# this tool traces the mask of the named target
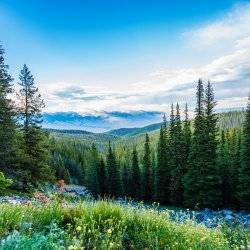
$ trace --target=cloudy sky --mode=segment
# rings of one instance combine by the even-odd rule
[[[191,0],[187,1],[133,0],[121,1],[113,0],[101,1],[95,0],[73,1],[38,0],[0,0],[0,40],[6,51],[6,60],[14,77],[18,82],[18,73],[24,62],[29,66],[34,75],[40,90],[46,102],[46,112],[71,111],[83,113],[98,113],[102,111],[168,111],[171,103],[178,101],[181,105],[187,102],[194,107],[194,87],[198,78],[209,79],[213,83],[218,104],[217,109],[230,109],[244,107],[250,87],[250,1],[231,1]]]

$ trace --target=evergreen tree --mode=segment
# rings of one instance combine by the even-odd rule
[[[143,162],[144,172],[144,178],[143,193],[144,198],[146,201],[150,201],[152,198],[152,188],[153,184],[152,175],[152,168],[151,155],[150,144],[150,140],[148,135],[147,132],[145,137],[144,152]]]
[[[187,206],[194,207],[196,206],[218,208],[221,204],[221,193],[220,186],[221,182],[219,172],[216,164],[217,156],[216,152],[217,150],[217,119],[214,113],[214,108],[215,104],[213,92],[210,82],[208,82],[205,99],[204,98],[204,90],[202,81],[199,79],[197,89],[197,101],[196,114],[194,124],[194,131],[191,150],[188,165],[188,169],[184,179],[185,194],[185,203]]]
[[[21,71],[20,76],[20,81],[19,85],[21,86],[18,97],[19,97],[19,115],[22,122],[21,127],[24,136],[23,141],[23,146],[24,154],[22,166],[22,170],[26,172],[23,182],[27,186],[28,183],[35,185],[40,182],[46,181],[51,179],[51,174],[47,163],[48,161],[48,155],[47,134],[43,132],[41,128],[42,118],[41,112],[44,107],[44,102],[41,98],[41,96],[38,92],[38,89],[35,85],[34,79],[26,64]]]
[[[15,162],[16,158],[15,148],[15,130],[16,126],[15,119],[15,114],[13,104],[9,98],[8,95],[12,93],[13,91],[11,83],[13,79],[11,77],[8,72],[8,65],[5,64],[4,57],[4,51],[0,44],[0,171],[2,171],[6,174],[13,174],[13,166]]]
[[[90,155],[90,160],[87,171],[87,181],[89,190],[96,196],[97,196],[99,189],[99,185],[98,187],[99,182],[98,175],[98,171],[99,155],[95,145],[93,143],[91,148]]]
[[[108,179],[108,187],[109,195],[116,197],[120,196],[122,192],[122,188],[121,181],[120,172],[118,168],[117,160],[116,159],[115,152],[113,152],[110,142],[109,143],[109,147],[107,157],[107,161]]]
[[[225,144],[224,149],[225,147],[224,160],[221,156],[221,150],[219,150],[219,165],[222,171],[224,165],[224,170],[222,174],[221,173],[222,183],[223,185],[226,181],[226,189],[224,184],[224,189],[222,189],[223,199],[223,205],[226,207],[232,207],[236,208],[238,207],[237,196],[237,191],[238,181],[238,177],[240,165],[241,131],[235,129],[231,129],[226,131],[225,138]],[[222,146],[220,142],[220,144],[220,149]]]
[[[124,196],[130,196],[130,185],[129,187],[130,183],[131,179],[130,179],[131,177],[128,166],[128,163],[126,162],[124,162],[123,165],[122,177],[123,191]]]
[[[241,156],[242,154],[242,159],[241,166],[239,170],[239,175],[238,194],[238,198],[241,209],[250,210],[250,95],[249,93],[248,104],[246,111],[244,126],[243,130],[242,151]]]
[[[170,145],[171,159],[170,164],[171,172],[170,195],[170,199],[172,204],[177,205],[181,205],[183,201],[183,177],[185,170],[185,162],[186,158],[185,151],[182,149],[185,149],[185,144],[180,115],[180,109],[178,104],[177,102],[176,109],[176,113],[175,117],[171,118],[175,121],[173,121],[173,125]]]
[[[197,87],[196,98],[197,96],[197,103],[195,113],[196,113],[194,121],[194,130],[190,154],[188,160],[188,167],[187,172],[184,177],[184,202],[186,206],[191,207],[195,207],[199,203],[201,199],[200,190],[199,175],[200,177],[201,170],[204,166],[203,159],[204,161],[204,146],[203,148],[204,142],[204,133],[205,135],[204,126],[204,119],[205,121],[204,112],[204,89],[203,84],[201,79],[199,79]]]
[[[170,121],[169,131],[169,135],[170,145],[173,141],[173,139],[175,127],[175,119],[174,110],[174,106],[172,102],[171,106]],[[172,155],[171,156],[172,158]]]
[[[108,190],[107,189],[107,176],[105,163],[103,159],[104,158],[101,158],[98,164],[97,173],[98,189],[98,194],[103,197],[107,194]]]
[[[186,102],[184,114],[185,115],[185,119],[183,125],[183,132],[185,145],[184,149],[185,159],[185,168],[187,168],[187,163],[188,157],[190,153],[191,141],[192,138],[191,127],[190,121],[188,115],[188,106]]]
[[[230,201],[230,190],[231,192],[230,183],[230,178],[228,169],[229,164],[228,159],[228,153],[227,149],[225,133],[222,129],[221,136],[219,149],[218,158],[218,163],[220,170],[222,182],[222,194],[223,206],[226,207],[229,205]]]
[[[164,204],[168,204],[169,202],[169,194],[170,180],[169,155],[169,151],[167,133],[167,126],[166,117],[164,114],[163,120],[163,124],[160,129],[160,133],[157,150],[157,162],[156,183],[156,187],[157,195],[156,193],[157,199],[158,201]]]
[[[140,196],[141,192],[140,187],[141,189],[141,178],[139,165],[138,158],[138,154],[135,146],[132,153],[132,160],[131,177],[131,196],[138,199]]]
[[[206,140],[205,145],[205,153],[206,153],[204,161],[205,164],[202,170],[202,175],[203,183],[201,191],[202,196],[201,203],[203,207],[212,207],[219,208],[222,204],[221,181],[219,170],[217,163],[218,133],[217,121],[218,119],[214,112],[214,108],[216,104],[214,97],[213,89],[211,83],[208,81],[205,92],[205,136]]]

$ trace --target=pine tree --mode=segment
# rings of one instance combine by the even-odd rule
[[[48,165],[48,147],[47,142],[48,138],[46,133],[43,132],[41,128],[42,118],[41,112],[43,107],[45,106],[40,94],[38,93],[38,89],[35,85],[34,79],[31,73],[26,65],[24,65],[19,77],[20,79],[19,85],[21,86],[18,97],[19,97],[19,107],[18,109],[21,122],[21,129],[23,133],[23,145],[24,155],[22,167],[23,171],[30,174],[24,176],[24,180],[23,181],[26,186],[30,183],[33,185],[37,185],[39,182],[43,182],[51,179],[51,174]]]
[[[90,157],[87,172],[87,181],[89,190],[96,196],[98,195],[99,188],[98,175],[98,171],[99,155],[95,145],[93,143],[91,149],[90,153]]]
[[[201,198],[200,191],[200,185],[199,181],[201,170],[203,167],[204,141],[204,133],[205,135],[204,126],[204,88],[201,79],[199,79],[197,87],[196,98],[197,96],[197,104],[195,112],[196,113],[194,121],[194,130],[190,152],[188,160],[188,167],[187,172],[184,177],[184,204],[189,207],[195,207],[199,203]]]
[[[104,158],[101,158],[98,164],[97,169],[97,173],[98,189],[98,194],[102,197],[104,197],[107,193],[108,192],[107,187],[107,176],[105,163],[103,159]]]
[[[248,105],[246,111],[244,126],[243,130],[242,149],[241,153],[242,157],[241,168],[240,166],[239,173],[238,196],[239,203],[241,208],[246,210],[250,210],[250,95],[249,93],[248,101]]]
[[[144,175],[143,196],[146,201],[150,201],[152,198],[152,189],[153,185],[152,174],[152,168],[151,155],[150,144],[150,140],[148,135],[147,132],[145,137],[144,152],[143,163],[144,171]]]
[[[15,130],[16,126],[15,119],[15,114],[13,104],[11,100],[9,99],[8,95],[13,92],[12,83],[11,85],[12,79],[8,72],[8,65],[5,64],[4,57],[4,51],[0,44],[0,171],[4,171],[2,172],[13,175],[13,166],[15,162],[16,158],[15,147]]]
[[[218,118],[214,112],[214,108],[216,104],[214,97],[213,89],[211,83],[208,81],[205,92],[205,137],[206,141],[204,147],[205,145],[205,153],[206,153],[204,161],[205,165],[203,167],[202,171],[202,175],[203,183],[201,183],[201,202],[200,202],[203,207],[210,207],[219,208],[222,204],[221,181],[219,170],[217,163],[218,135],[218,131],[217,122]]]
[[[190,121],[188,115],[188,106],[186,102],[184,113],[185,115],[185,119],[183,125],[183,132],[185,144],[184,150],[185,158],[185,170],[187,167],[187,163],[188,157],[190,153],[191,141],[192,137],[191,126]]]
[[[241,130],[231,129],[226,131],[225,138],[224,147],[223,146],[223,142],[220,143],[220,147],[218,160],[221,171],[222,186],[223,202],[223,207],[231,207],[238,208],[237,195],[237,191],[238,181],[238,177],[240,166],[240,159],[241,137]],[[222,156],[223,148],[224,148],[224,157]]]
[[[130,196],[130,187],[129,189],[130,181],[130,175],[127,162],[125,162],[124,164],[123,162],[122,175],[122,181],[123,191],[123,195],[126,197]]]
[[[175,205],[182,205],[183,199],[183,178],[185,170],[185,162],[186,158],[185,151],[182,150],[185,149],[185,145],[184,134],[183,134],[181,121],[180,114],[180,109],[178,104],[177,102],[176,109],[176,114],[174,118],[170,145],[171,159],[170,164],[171,172],[170,195],[170,199],[172,204]]]
[[[230,190],[231,192],[230,183],[229,168],[228,155],[226,141],[225,131],[223,130],[222,129],[221,136],[219,149],[218,158],[218,165],[220,169],[220,171],[222,182],[222,194],[223,206],[227,208],[230,202]]]
[[[138,154],[135,146],[132,153],[132,160],[131,177],[131,196],[134,198],[140,198],[141,192],[141,177],[139,165],[138,158]]]
[[[220,184],[221,184],[219,172],[216,164],[217,154],[216,156],[217,146],[217,126],[216,124],[217,120],[214,111],[215,102],[214,100],[213,91],[210,83],[208,83],[206,90],[206,97],[204,100],[204,87],[201,79],[199,79],[197,87],[197,101],[196,114],[194,122],[194,131],[191,150],[188,162],[188,167],[187,172],[184,178],[184,188],[185,204],[190,207],[196,207],[194,206],[218,208],[221,204],[221,199]]]
[[[109,141],[109,147],[107,157],[107,161],[108,179],[108,187],[109,195],[116,197],[120,196],[122,193],[122,189],[120,172],[118,168],[118,164],[116,159],[115,152],[114,153],[112,149]]]

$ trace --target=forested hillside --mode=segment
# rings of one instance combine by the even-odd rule
[[[193,119],[189,118],[188,104],[181,108],[178,103],[171,104],[171,114],[164,115],[162,124],[154,124],[146,127],[133,129],[123,129],[100,134],[74,130],[42,130],[42,111],[45,105],[36,85],[35,79],[26,64],[22,67],[19,76],[17,99],[11,99],[9,94],[14,93],[13,80],[4,61],[4,52],[1,48],[0,54],[0,162],[1,182],[4,187],[9,186],[13,189],[27,192],[47,183],[52,183],[62,179],[67,183],[73,183],[86,186],[94,196],[128,197],[149,202],[156,201],[166,205],[195,208],[214,208],[229,207],[245,209],[250,209],[249,140],[250,108],[249,103],[245,112],[231,112],[220,114],[215,113],[216,104],[213,89],[210,82],[205,83],[200,79],[197,84],[195,115]]]
[[[151,125],[140,128],[123,128],[115,130],[110,131],[105,133],[92,133],[87,131],[81,130],[68,130],[46,129],[51,135],[57,138],[64,137],[72,138],[76,138],[80,139],[80,142],[86,145],[89,145],[94,142],[99,150],[103,151],[103,150],[107,149],[108,143],[110,141],[119,148],[124,147],[132,147],[137,144],[138,150],[142,150],[145,133],[148,133],[150,137],[152,145],[156,146],[159,134],[159,129],[163,123],[157,123]],[[233,112],[219,113],[217,114],[218,118],[218,126],[220,130],[224,130],[236,128],[241,128],[243,124],[245,115],[243,111],[231,111]],[[190,119],[191,129],[193,129],[193,120]],[[168,121],[165,125],[169,126]]]
[[[180,120],[178,106],[175,114],[173,106],[169,123],[165,119],[161,125],[161,130],[156,129],[152,132],[148,133],[147,145],[150,144],[150,158],[145,160],[145,156],[149,154],[145,152],[145,134],[143,133],[133,136],[128,135],[124,136],[108,138],[112,145],[101,139],[104,134],[92,134],[96,139],[95,146],[90,146],[93,141],[90,140],[84,135],[68,131],[52,137],[53,143],[58,147],[55,151],[61,156],[60,160],[59,169],[67,169],[67,176],[58,175],[69,182],[87,185],[92,192],[98,194],[110,194],[108,186],[108,175],[110,160],[115,167],[115,176],[111,177],[122,184],[119,188],[119,193],[111,195],[129,196],[135,199],[145,199],[142,189],[150,177],[151,189],[152,197],[146,199],[162,201],[161,203],[181,206],[184,198],[181,189],[179,198],[175,197],[179,188],[184,188],[182,185],[182,179],[188,167],[181,174],[178,169],[175,173],[171,168],[179,164],[180,168],[189,162],[189,156],[192,144],[192,136],[196,126],[194,120],[189,120],[187,116]],[[200,207],[219,206],[238,207],[238,200],[235,186],[238,186],[238,169],[241,165],[240,153],[242,141],[242,131],[246,112],[240,111],[233,112],[223,113],[217,115],[213,113],[213,118],[216,122],[216,130],[214,139],[217,146],[214,152],[216,155],[214,163],[210,166],[215,166],[218,172],[215,181],[218,184],[217,191],[221,191],[219,201],[209,201]],[[178,182],[171,184],[171,174],[179,178],[180,187],[176,186]],[[166,191],[157,198],[157,186],[162,182],[161,193],[166,187]],[[79,175],[78,163],[76,159],[82,159],[82,174]],[[171,191],[171,187],[167,188],[166,184],[174,185],[177,190]],[[183,145],[173,151],[172,150],[178,145],[180,140],[182,140]],[[145,172],[145,165],[149,161],[148,173]],[[161,170],[162,164],[169,164],[168,171],[166,166]],[[177,120],[180,124],[178,130],[175,130]],[[183,151],[187,156],[176,155]],[[187,184],[186,188],[195,186],[195,184]],[[81,153],[77,157],[73,154],[75,152]],[[75,176],[84,176],[83,180]],[[166,143],[168,143],[167,148],[162,148]],[[197,174],[197,181],[201,174]],[[79,146],[83,148],[78,152]],[[101,188],[97,183],[102,183]],[[187,147],[187,152],[183,150]],[[169,200],[164,199],[169,196]],[[164,139],[163,135],[168,136]],[[199,203],[195,201],[196,206]],[[192,177],[196,174],[192,173]],[[209,172],[205,175],[209,176]],[[193,205],[186,204],[191,207]],[[208,194],[209,197],[213,195]]]

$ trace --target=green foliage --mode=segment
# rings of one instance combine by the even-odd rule
[[[111,149],[111,145],[109,142],[109,148],[107,156],[107,161],[108,179],[108,189],[109,193],[108,194],[115,197],[119,197],[122,193],[121,174],[120,170],[118,167],[118,163],[116,158],[115,151]]]
[[[13,174],[14,170],[13,168],[15,164],[16,159],[15,144],[15,132],[16,126],[15,119],[15,115],[13,102],[9,99],[8,95],[13,92],[12,84],[11,83],[13,79],[8,72],[8,65],[5,64],[4,57],[4,51],[0,44],[0,170],[8,174]]]
[[[196,225],[192,221],[181,224],[177,224],[168,220],[168,211],[162,211],[160,214],[152,209],[140,209],[136,210],[131,207],[124,207],[112,202],[99,201],[94,203],[85,202],[77,204],[73,207],[67,206],[63,207],[56,204],[49,206],[41,207],[10,205],[0,205],[0,236],[2,240],[0,244],[1,249],[13,249],[13,247],[20,249],[77,249],[83,246],[89,249],[171,249],[178,249],[182,250],[187,249],[221,249],[225,250],[241,248],[249,237],[249,233],[241,228],[230,229],[226,227],[214,229],[208,229],[203,226]]]
[[[96,196],[98,193],[99,188],[98,183],[98,174],[97,170],[99,162],[99,157],[98,152],[94,144],[92,144],[90,151],[89,163],[86,169],[86,179],[85,183],[87,184],[87,188]]]
[[[179,105],[177,103],[176,108],[176,114],[174,114],[173,105],[172,108],[171,114],[170,137],[170,169],[171,173],[170,190],[170,202],[173,204],[181,206],[183,202],[183,178],[185,171],[186,161],[186,157],[185,152],[184,150],[186,145],[181,122]]]
[[[10,186],[13,182],[11,179],[6,178],[2,172],[0,172],[0,193],[5,189]]]
[[[37,186],[38,183],[42,183],[46,181],[51,180],[51,172],[48,165],[48,143],[47,145],[48,135],[40,128],[41,118],[41,112],[44,107],[44,102],[41,98],[41,96],[38,92],[38,89],[35,85],[34,78],[26,65],[24,65],[20,73],[20,84],[21,88],[18,95],[18,115],[21,122],[21,127],[22,137],[20,142],[20,146],[22,150],[22,154],[20,157],[19,170],[20,168],[20,175],[17,177],[22,180],[23,186],[26,189],[30,184],[33,186]]]
[[[150,140],[148,134],[146,134],[145,139],[144,149],[143,164],[144,171],[143,184],[143,197],[146,201],[150,201],[152,199],[153,193],[153,181],[152,168],[151,153],[150,144]]]
[[[131,180],[129,184],[131,189],[131,196],[136,199],[137,198],[141,197],[141,183],[142,183],[141,179],[141,175],[139,166],[138,153],[135,147],[134,148],[132,154],[132,161],[131,176]]]
[[[102,157],[98,163],[97,168],[97,174],[98,190],[98,194],[103,197],[104,196],[108,194],[108,188],[107,171],[106,166],[104,161]]]
[[[188,170],[184,178],[185,192],[185,205],[192,207],[198,206],[201,207],[210,207],[218,208],[221,204],[221,191],[220,187],[221,181],[219,171],[216,162],[217,156],[216,151],[217,153],[217,118],[214,112],[215,101],[214,100],[213,91],[210,83],[208,82],[204,97],[204,90],[202,81],[199,80],[197,88],[197,100],[196,115],[194,123],[194,131],[191,150],[189,158]]]
[[[155,185],[156,187],[156,193],[155,195],[157,200],[164,204],[168,204],[169,202],[170,178],[170,173],[169,162],[170,158],[169,147],[167,137],[167,132],[166,117],[164,114],[164,119],[163,124],[160,130],[160,134],[159,139],[157,150],[157,164]]]
[[[243,131],[242,152],[242,159],[241,166],[239,170],[239,175],[238,194],[238,198],[240,203],[240,207],[243,209],[250,210],[250,96],[249,94],[248,102],[247,111],[246,109],[246,114]]]

